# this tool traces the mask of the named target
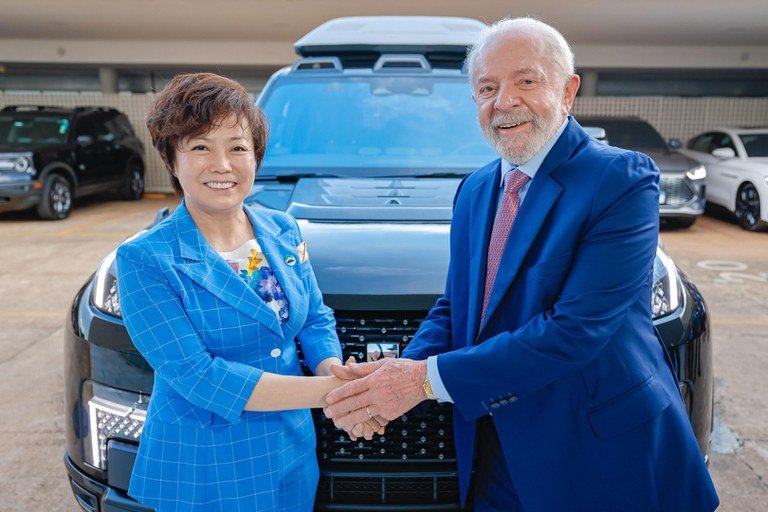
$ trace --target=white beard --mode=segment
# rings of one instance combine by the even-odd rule
[[[552,109],[551,115],[544,117],[536,116],[526,108],[516,113],[509,113],[497,112],[489,124],[480,126],[485,137],[501,157],[514,165],[521,165],[527,162],[540,151],[554,135],[562,123],[557,111]],[[517,124],[526,121],[531,121],[533,130],[530,136],[523,134],[510,138],[499,132],[497,128],[503,125]]]

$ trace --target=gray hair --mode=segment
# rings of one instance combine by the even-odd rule
[[[481,33],[478,42],[468,51],[467,63],[469,78],[474,83],[479,58],[487,47],[496,40],[507,35],[532,35],[538,37],[545,54],[549,59],[559,77],[563,83],[575,73],[575,57],[572,49],[561,33],[553,27],[532,17],[520,17],[516,18],[506,18],[498,21],[484,29]]]

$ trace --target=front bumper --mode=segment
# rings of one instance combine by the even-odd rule
[[[704,200],[697,200],[686,205],[678,207],[661,205],[659,209],[661,218],[685,218],[696,217],[704,213]]]
[[[70,484],[77,502],[84,511],[91,512],[153,512],[152,508],[145,507],[123,493],[111,487],[93,479],[80,470],[70,459],[69,454],[65,454],[64,461]]]
[[[35,182],[27,179],[18,181],[8,182],[0,181],[0,212],[24,210],[35,206],[39,203],[41,196],[41,189],[35,187]]]

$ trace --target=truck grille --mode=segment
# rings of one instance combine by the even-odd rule
[[[338,475],[321,478],[317,492],[318,503],[324,503],[342,505],[347,504],[366,505],[370,506],[380,504],[414,507],[420,505],[445,505],[438,510],[458,510],[459,494],[455,476],[387,476],[381,475],[364,477],[358,476]],[[413,510],[413,508],[405,508],[402,510]]]
[[[351,442],[343,430],[338,429],[324,415],[321,410],[313,410],[317,434],[318,460],[333,462],[354,460],[395,461],[455,462],[453,443],[452,411],[450,404],[433,404],[422,418],[410,413],[390,422],[384,436],[376,436],[370,442],[363,439]],[[359,362],[365,362],[368,344],[372,342],[384,347],[389,343],[398,343],[400,354],[413,337],[423,319],[416,315],[388,312],[377,315],[368,313],[352,315],[336,312],[337,329],[345,360],[351,355]]]
[[[667,206],[681,206],[687,203],[693,199],[695,195],[693,191],[688,184],[684,176],[667,176],[661,175],[660,188],[663,194],[665,200],[660,204]]]
[[[390,422],[384,436],[376,436],[370,441],[363,439],[352,442],[343,430],[337,429],[321,410],[312,410],[317,436],[317,452],[321,473],[316,505],[319,510],[333,510],[333,505],[444,505],[450,509],[459,502],[453,439],[452,408],[450,404],[433,404],[424,415],[418,416],[412,412]],[[351,355],[359,362],[366,362],[370,343],[374,347],[389,347],[396,343],[399,355],[412,339],[423,319],[423,312],[351,312],[335,311],[337,329],[345,361]],[[384,472],[383,465],[391,470]]]

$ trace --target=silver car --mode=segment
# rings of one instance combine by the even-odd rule
[[[603,117],[589,117],[581,116],[576,119],[590,134],[611,145],[641,152],[648,155],[655,161],[661,172],[659,206],[661,219],[665,224],[676,227],[689,227],[694,224],[697,217],[703,213],[705,204],[705,185],[706,171],[703,165],[671,149],[659,133],[647,121],[637,118]]]

